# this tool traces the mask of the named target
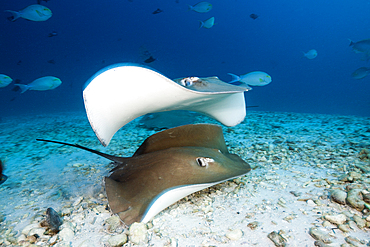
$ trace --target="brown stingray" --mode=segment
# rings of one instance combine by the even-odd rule
[[[113,212],[118,214],[128,226],[134,222],[146,222],[150,220],[158,213],[167,207],[185,196],[213,185],[248,173],[252,168],[238,156],[228,152],[220,126],[207,124],[197,124],[195,125],[186,125],[162,131],[147,138],[137,150],[132,157],[116,157],[93,150],[74,144],[49,141],[81,148],[100,155],[113,161],[117,164],[110,176],[105,178],[105,184],[109,205]]]
[[[7,179],[7,176],[1,172],[3,172],[3,163],[0,159],[0,184],[4,183]]]

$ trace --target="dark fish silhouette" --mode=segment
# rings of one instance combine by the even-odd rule
[[[16,92],[20,91],[20,87],[18,86],[14,86],[12,89],[12,91]],[[19,79],[15,79],[14,82],[16,84],[18,84],[22,81]],[[11,101],[14,100],[13,98]]]
[[[47,62],[51,64],[55,64],[56,63],[54,59],[49,60]]]
[[[258,18],[259,16],[255,14],[251,14],[250,17],[250,18],[254,19],[254,20]]]
[[[14,86],[12,89],[12,91],[16,92],[20,91],[20,87],[18,86]]]
[[[147,46],[143,45],[139,48],[141,58],[141,60],[142,58],[145,63],[151,63],[155,61],[156,60],[146,47]]]
[[[37,0],[37,3],[40,4],[41,4],[42,1],[47,2],[51,0]]]
[[[0,159],[0,184],[4,183],[7,179],[8,178],[7,176],[3,174],[3,163]]]
[[[53,37],[58,35],[58,33],[54,31],[52,33],[51,31],[48,35],[48,37]]]
[[[186,125],[162,131],[147,138],[131,157],[117,157],[84,147],[79,145],[40,139],[36,140],[68,145],[86,150],[104,157],[112,161],[117,165],[110,176],[105,178],[105,187],[110,208],[116,214],[128,225],[134,222],[142,222],[146,223],[161,211],[182,198],[190,194],[230,179],[244,175],[250,171],[251,167],[237,155],[229,153],[224,138],[221,126],[209,124],[196,124],[194,125]]]
[[[151,56],[145,60],[143,61],[146,63],[151,63],[155,61],[156,59],[152,56]]]
[[[158,8],[158,9],[151,13],[154,14],[158,14],[164,11],[162,10]]]

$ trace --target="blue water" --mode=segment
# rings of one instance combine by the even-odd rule
[[[248,1],[244,0],[209,0],[214,6],[209,13],[198,13],[188,10],[187,4],[194,4],[198,1],[178,0],[130,0],[91,1],[51,0],[41,3],[52,10],[53,16],[45,22],[35,22],[22,19],[12,22],[6,20],[10,14],[2,10],[19,10],[38,1],[14,1],[1,1],[0,6],[0,72],[26,84],[40,77],[48,75],[59,77],[64,83],[52,91],[28,91],[23,94],[12,91],[13,85],[0,89],[0,116],[37,113],[83,110],[82,91],[83,84],[99,69],[118,62],[131,62],[144,63],[142,46],[157,59],[153,63],[147,64],[171,78],[186,76],[218,76],[221,80],[228,81],[232,78],[226,73],[243,74],[256,70],[264,71],[272,76],[273,82],[263,87],[257,87],[246,93],[247,105],[260,106],[252,110],[266,111],[302,112],[370,116],[370,76],[361,80],[353,80],[350,75],[357,68],[370,65],[350,48],[348,39],[355,41],[370,38],[369,0],[348,1],[340,0],[304,0],[300,1],[286,0],[277,1],[273,0]],[[214,15],[216,25],[210,29],[198,29],[200,20],[205,20]],[[313,61],[303,57],[303,52],[315,48],[319,54]],[[260,16],[255,20],[249,18],[250,13]],[[151,14],[158,8],[163,9],[160,14]],[[58,36],[48,37],[49,32],[57,32]]]

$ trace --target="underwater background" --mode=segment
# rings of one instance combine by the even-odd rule
[[[0,201],[0,246],[28,246],[32,241],[41,246],[117,246],[109,242],[118,235],[129,236],[128,247],[135,243],[129,228],[119,222],[113,228],[112,216],[105,190],[104,177],[109,176],[115,164],[104,158],[83,150],[61,145],[36,141],[40,138],[79,144],[98,151],[121,157],[131,157],[146,138],[164,129],[191,123],[209,123],[221,125],[228,150],[250,164],[252,169],[247,175],[227,181],[185,197],[162,211],[146,226],[150,229],[143,233],[149,246],[247,246],[276,246],[268,235],[278,232],[290,246],[312,246],[317,238],[311,233],[319,229],[332,235],[333,246],[351,242],[348,237],[358,238],[361,243],[369,245],[370,213],[370,96],[370,65],[363,55],[370,57],[370,0],[345,1],[291,0],[272,1],[268,0],[206,0],[213,5],[209,12],[199,13],[187,7],[201,2],[196,0],[111,0],[107,1],[35,0],[2,0],[0,4],[0,160]],[[254,71],[264,71],[272,77],[272,82],[264,86],[250,86],[254,89],[245,93],[248,111],[243,122],[233,127],[223,126],[215,120],[193,112],[177,112],[149,114],[132,121],[115,134],[108,147],[103,147],[92,129],[86,116],[82,94],[84,84],[98,71],[112,64],[129,62],[149,66],[171,79],[194,76],[201,77],[217,76],[227,83],[233,79],[228,73],[242,75]],[[6,10],[18,11],[38,3],[52,10],[52,17],[44,21],[30,21],[23,18],[10,21],[11,13]],[[62,84],[52,90],[20,92],[15,83],[27,84],[46,75],[61,78]],[[56,235],[51,234],[43,222],[49,207],[62,217],[63,223]],[[335,200],[332,190],[345,191],[365,208],[361,210],[347,201],[342,204]],[[346,222],[329,224],[323,216],[332,216],[346,214]],[[355,54],[353,42],[365,41],[365,54]],[[1,87],[1,73],[11,77],[14,81],[6,87]],[[303,54],[315,49],[318,56],[310,59]],[[243,235],[233,239],[226,236],[235,230]],[[215,24],[207,22],[201,29],[200,24],[214,17]],[[365,66],[360,75],[352,74]]]
[[[213,9],[205,14],[189,11],[187,5],[194,5],[198,1],[176,0],[126,0],[92,1],[50,0],[41,4],[51,9],[53,14],[49,20],[40,22],[29,21],[21,18],[13,22],[6,19],[11,15],[4,10],[20,10],[38,1],[0,1],[0,21],[1,25],[0,44],[0,72],[13,78],[13,84],[0,89],[0,116],[68,111],[84,111],[82,89],[85,82],[102,67],[121,62],[133,62],[148,65],[170,78],[193,76],[217,76],[224,81],[231,81],[230,73],[239,75],[258,70],[271,74],[272,82],[268,85],[246,92],[247,105],[258,107],[252,109],[258,111],[277,111],[370,116],[370,76],[360,80],[351,79],[351,73],[361,67],[369,66],[369,62],[361,60],[361,56],[353,52],[349,40],[357,41],[369,38],[370,20],[369,16],[370,0],[349,1],[289,0],[274,1],[212,0]],[[56,76],[63,81],[61,87],[48,91],[28,91],[22,94],[12,91],[14,80],[18,79],[25,84],[46,75]],[[215,24],[211,29],[199,28],[199,23],[211,17],[215,17]],[[302,53],[315,48],[319,55],[311,60],[304,57]],[[148,54],[156,60],[148,64],[144,62]],[[257,15],[256,19],[250,18],[251,13]],[[153,14],[159,8],[162,12]]]

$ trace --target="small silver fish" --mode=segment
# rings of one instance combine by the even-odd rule
[[[210,18],[204,21],[200,21],[200,25],[199,29],[203,27],[203,28],[207,28],[208,29],[214,26],[215,22],[214,24],[215,18],[213,17]]]
[[[308,53],[303,52],[305,57],[309,59],[313,59],[317,57],[318,54],[316,50],[314,49],[312,49],[307,52]]]
[[[46,77],[42,77],[35,80],[29,84],[28,85],[24,84],[15,84],[15,85],[20,87],[21,89],[21,93],[23,93],[28,90],[32,90],[43,91],[50,90],[54,89],[60,85],[61,85],[62,81],[58,78],[53,76],[44,76]]]
[[[366,67],[362,67],[354,71],[351,75],[352,78],[355,79],[359,80],[365,78],[370,72],[370,68]]]
[[[0,88],[8,86],[12,81],[12,80],[9,76],[2,74],[0,74]]]
[[[270,83],[272,80],[271,76],[264,72],[260,71],[255,71],[239,76],[231,73],[227,73],[232,76],[232,81],[228,82],[231,83],[240,82],[240,83],[252,86],[264,86]],[[253,89],[249,87],[247,87],[250,89]]]
[[[212,8],[212,4],[211,4],[207,2],[200,2],[192,6],[191,5],[187,5],[189,6],[189,10],[192,10],[199,13],[204,13],[209,12]]]
[[[52,13],[50,9],[44,6],[38,4],[34,4],[27,7],[19,11],[6,10],[4,11],[9,12],[14,16],[7,18],[11,21],[14,21],[20,18],[26,19],[32,21],[45,21],[49,19],[52,15]]]
[[[366,60],[367,62],[370,58],[370,39],[365,39],[357,42],[354,42],[350,40],[350,45],[348,46],[352,46],[352,48],[355,53],[363,53],[364,55],[361,60]]]

